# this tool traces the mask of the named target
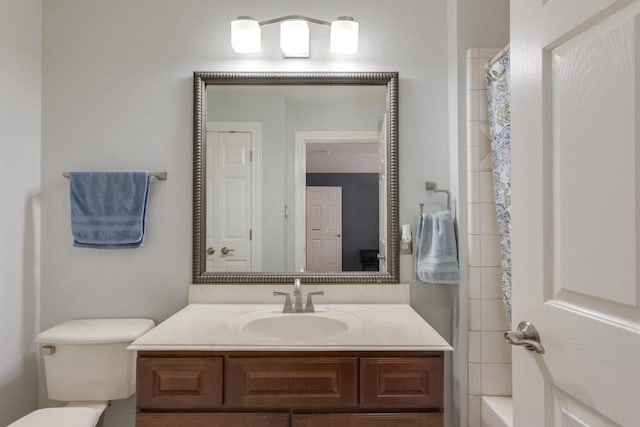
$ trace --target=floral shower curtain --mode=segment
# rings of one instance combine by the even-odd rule
[[[510,243],[511,221],[511,163],[510,150],[511,138],[510,134],[511,128],[510,105],[510,55],[508,51],[504,57],[491,66],[487,73],[487,80],[492,159],[496,209],[498,224],[498,231],[502,255],[501,259],[503,296],[508,324],[511,325],[511,254]]]

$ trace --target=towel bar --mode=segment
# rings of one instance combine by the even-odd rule
[[[148,176],[156,178],[159,180],[167,180],[167,172],[153,172],[148,174],[150,175]],[[67,178],[71,177],[70,176],[70,172],[64,172],[62,175]]]

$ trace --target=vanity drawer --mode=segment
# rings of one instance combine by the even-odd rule
[[[255,427],[289,427],[289,414],[270,414],[224,413],[184,413],[182,414],[138,414],[136,418],[136,427],[244,427],[248,426]]]
[[[435,357],[397,358],[360,358],[360,408],[443,408],[443,359],[440,355]]]
[[[441,414],[429,413],[361,413],[359,414],[293,414],[291,427],[294,427],[392,427],[443,427],[443,419]]]
[[[357,404],[357,357],[295,357],[293,358],[229,358],[226,363],[225,399],[227,408],[280,408],[284,409],[341,408],[355,408]]]
[[[223,363],[221,357],[173,358],[151,357],[140,357],[138,361],[137,407],[141,409],[204,409],[217,408],[222,405]]]

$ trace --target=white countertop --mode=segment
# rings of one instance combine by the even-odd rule
[[[408,304],[316,304],[317,314],[283,314],[294,321],[302,320],[294,316],[337,316],[336,318],[349,319],[349,329],[336,335],[324,338],[306,339],[280,339],[243,332],[242,326],[249,320],[265,315],[273,317],[282,309],[282,304],[190,304],[132,343],[128,349],[142,351],[186,350],[209,351],[244,351],[248,350],[269,351],[291,350],[300,351],[390,351],[394,350],[413,351],[453,351],[452,347],[423,319]]]

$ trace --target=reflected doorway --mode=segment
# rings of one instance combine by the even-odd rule
[[[318,272],[379,271],[377,260],[381,217],[379,210],[386,209],[386,204],[380,202],[380,144],[378,132],[296,132],[296,237],[296,247],[295,258],[297,271]],[[371,256],[377,261],[372,263]]]
[[[342,187],[338,186],[306,186],[306,259],[307,271],[318,272],[343,272],[342,251]],[[310,179],[307,178],[307,185]]]

